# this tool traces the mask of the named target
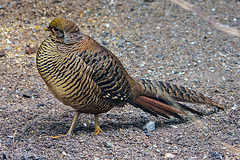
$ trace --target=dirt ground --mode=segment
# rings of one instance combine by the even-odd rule
[[[181,159],[240,159],[240,72],[240,42],[238,37],[217,30],[207,22],[167,0],[149,2],[144,0],[118,1],[114,0],[98,1],[94,0],[86,1],[76,1],[45,0],[40,2],[32,0],[0,1],[0,123],[0,159],[114,159],[162,159],[166,158]],[[26,54],[26,46],[34,47],[40,44],[49,34],[43,30],[55,17],[64,17],[75,21],[79,26],[84,34],[89,35],[116,54],[133,77],[137,77],[160,80],[188,87],[206,95],[226,106],[226,111],[216,111],[214,107],[202,105],[188,105],[207,114],[195,122],[187,120],[181,121],[175,119],[167,120],[161,117],[156,118],[140,110],[128,105],[123,108],[115,108],[100,116],[100,122],[103,132],[98,135],[94,135],[94,115],[82,114],[74,131],[75,136],[55,138],[53,136],[67,133],[74,115],[74,111],[71,107],[65,106],[50,93],[38,73],[35,62],[35,53]],[[236,0],[227,1],[223,0],[211,0],[195,1],[189,0],[193,4],[198,6],[203,12],[227,26],[240,30],[240,2]],[[151,120],[156,122],[156,129],[147,136],[143,130],[143,126]]]

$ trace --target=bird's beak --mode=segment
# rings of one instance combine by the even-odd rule
[[[43,29],[46,31],[50,31],[49,28],[49,27]]]

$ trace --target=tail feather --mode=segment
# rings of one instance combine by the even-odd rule
[[[130,103],[132,104],[132,105],[138,108],[140,108],[144,111],[153,115],[157,117],[158,115],[159,117],[159,115],[169,119],[171,118],[166,114],[161,113],[163,112],[158,112],[152,108],[153,106],[149,104],[143,103],[142,102],[140,99],[136,99]]]
[[[160,96],[164,94],[167,94],[172,98],[177,101],[184,102],[197,103],[201,104],[205,104],[215,106],[220,109],[224,109],[226,108],[222,105],[213,100],[206,96],[193,90],[191,90],[185,87],[172,84],[159,81],[142,79],[136,79],[136,81],[138,81],[142,88],[145,92],[151,92],[155,94]]]
[[[171,106],[158,101],[150,98],[149,97],[141,96],[136,99],[135,98],[135,103],[136,103],[158,114],[159,115],[167,115],[163,117],[169,116],[173,116],[176,117],[180,119],[182,119],[182,117],[178,114],[185,114],[185,113]]]
[[[144,107],[141,103],[133,101],[131,101],[130,104],[131,104],[137,108],[139,108],[146,112],[151,114],[152,115],[156,116],[157,117],[159,115],[164,117],[170,119],[170,117],[164,114],[158,113],[152,109],[151,110],[151,106],[150,108]]]
[[[201,116],[203,115],[203,113],[193,109],[183,104],[176,102],[168,95],[166,95],[166,93],[160,97],[161,96],[157,96],[156,94],[154,95],[153,93],[149,92],[145,92],[145,96],[151,97],[151,98],[161,102],[167,104],[171,106],[177,107],[179,110],[184,111],[189,111],[198,115]]]
[[[183,120],[182,116],[180,115],[188,115],[186,111],[188,111],[201,116],[204,114],[183,104],[174,101],[188,102],[193,103],[206,104],[215,106],[221,109],[224,109],[224,107],[218,103],[207,97],[203,95],[192,90],[188,89],[184,87],[171,84],[158,81],[146,80],[142,80],[138,79],[135,81],[138,81],[141,86],[142,90],[142,91],[139,96],[129,102],[136,107],[140,108],[146,112],[147,112],[155,116],[162,116],[166,118],[170,118],[170,116],[173,116],[182,120]]]
[[[163,103],[154,99],[144,96],[140,96],[136,99],[139,99],[146,103],[147,103],[153,106],[161,106],[161,110],[171,113],[185,114],[185,113],[165,103]],[[158,107],[156,110],[159,109]]]
[[[170,117],[168,116],[173,116],[181,120],[183,120],[183,118],[178,114],[186,115],[186,113],[180,110],[179,110],[172,106],[165,103],[159,101],[155,99],[145,96],[140,96],[134,100],[132,104],[137,107],[143,109],[144,111],[149,113],[155,116],[159,116],[159,115],[169,119]]]
[[[203,116],[203,113],[193,109],[187,106],[180,103],[174,102],[183,109],[187,111],[189,111],[196,114],[200,116]]]

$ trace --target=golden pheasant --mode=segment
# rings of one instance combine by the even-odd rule
[[[110,110],[115,106],[122,106],[129,103],[135,107],[140,108],[144,111],[156,116],[162,116],[169,118],[172,116],[183,119],[181,115],[187,115],[187,111],[201,115],[198,111],[174,101],[178,101],[203,104],[215,106],[224,110],[223,106],[200,93],[188,89],[184,87],[158,81],[143,79],[133,79],[128,73],[117,57],[110,51],[88,36],[83,34],[74,22],[62,18],[58,18],[53,20],[45,30],[49,30],[50,34],[42,43],[38,50],[36,60],[38,71],[48,87],[57,99],[61,101],[66,105],[70,106],[75,109],[76,113],[67,135],[72,135],[74,127],[76,123],[80,113],[90,113],[95,115],[95,130],[96,134],[102,131],[99,126],[98,115]]]

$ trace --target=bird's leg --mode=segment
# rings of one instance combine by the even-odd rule
[[[100,132],[104,132],[100,129],[99,122],[99,118],[98,114],[93,115],[95,116],[95,133],[96,135],[100,133]]]
[[[67,134],[67,136],[72,136],[73,135],[73,131],[74,127],[75,126],[79,116],[80,112],[76,111],[75,115],[70,128]]]

